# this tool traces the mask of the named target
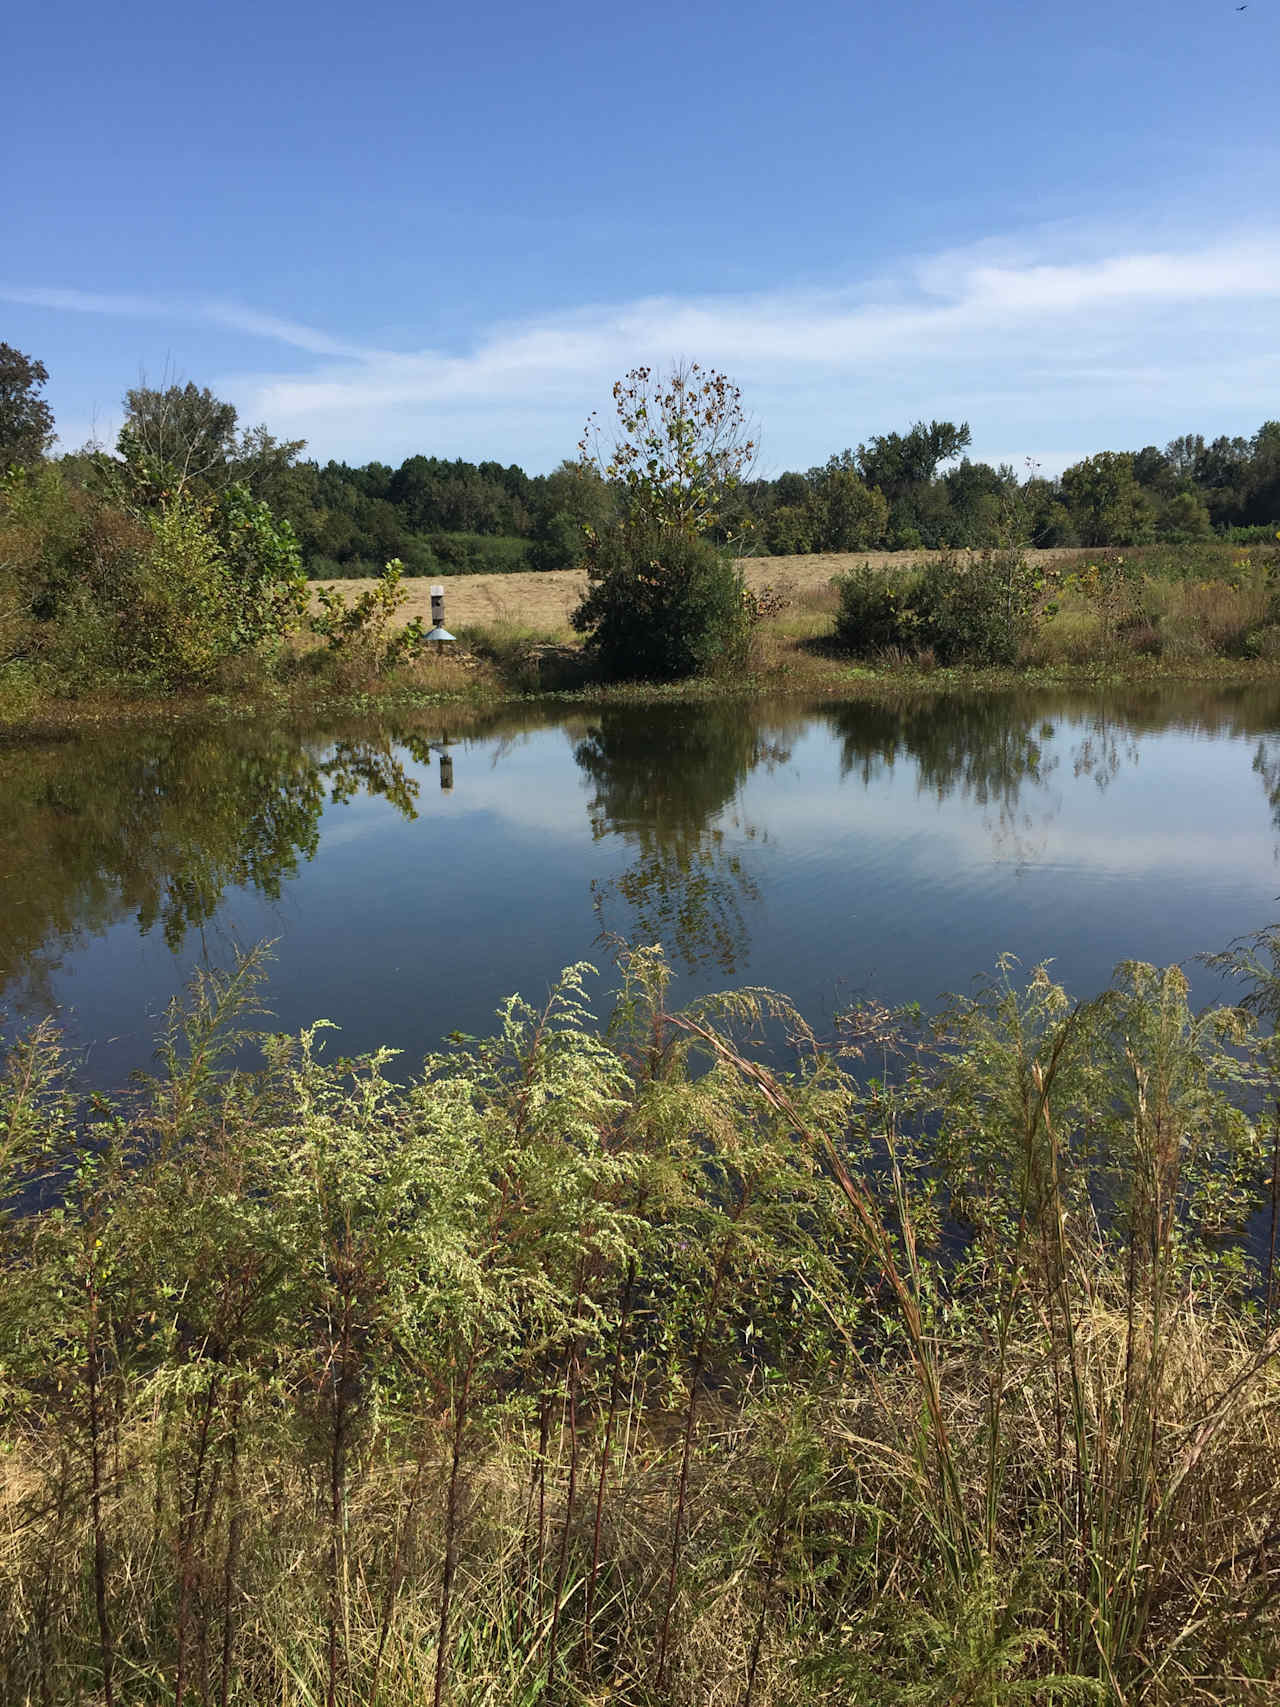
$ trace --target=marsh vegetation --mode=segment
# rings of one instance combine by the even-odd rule
[[[1245,1005],[1193,1013],[1182,973],[1131,964],[1091,1003],[1009,965],[926,1029],[874,1005],[853,1011],[821,1042],[779,997],[744,989],[672,1012],[660,954],[625,954],[608,1024],[593,1016],[582,966],[568,969],[545,1004],[505,1003],[491,1039],[461,1039],[412,1076],[384,1052],[342,1060],[320,1029],[258,1036],[262,1067],[232,1071],[226,1053],[253,1019],[255,962],[201,981],[164,1027],[158,1077],[126,1096],[82,1103],[68,1093],[56,1035],[43,1025],[12,1051],[0,1089],[5,1175],[0,1676],[12,1701],[445,1702],[1265,1702],[1280,1659],[1275,1131],[1276,938],[1266,935],[1228,957]],[[765,1016],[790,1039],[783,1057],[752,1040]]]

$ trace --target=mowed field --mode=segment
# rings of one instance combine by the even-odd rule
[[[445,588],[445,624],[455,630],[498,623],[549,633],[567,628],[570,613],[581,598],[587,581],[582,571],[569,570],[539,573],[478,574],[441,577],[438,583]],[[803,604],[823,603],[832,579],[863,563],[880,568],[905,568],[933,553],[884,552],[863,554],[818,553],[800,556],[751,557],[740,561],[748,584],[754,591],[770,585],[791,603]],[[420,617],[429,624],[431,578],[406,578],[401,585],[409,597],[399,613],[401,623]],[[350,599],[376,583],[367,578],[322,583],[339,588]],[[1066,548],[1027,552],[1032,562],[1046,562],[1072,553]]]

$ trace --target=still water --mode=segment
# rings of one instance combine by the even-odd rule
[[[299,729],[236,723],[124,731],[67,742],[0,747],[0,1002],[10,1021],[56,1012],[93,1083],[114,1084],[150,1061],[156,1018],[197,965],[229,965],[238,946],[276,939],[266,999],[281,1028],[323,1017],[338,1022],[344,1053],[387,1042],[418,1058],[452,1029],[483,1033],[500,998],[515,990],[537,1000],[562,964],[589,958],[609,990],[611,940],[661,941],[678,973],[677,996],[747,981],[786,990],[819,1027],[857,996],[932,1004],[944,991],[965,989],[1006,950],[1030,964],[1047,956],[1076,995],[1095,994],[1120,959],[1185,960],[1280,918],[1280,690],[1178,690],[922,701],[900,708],[826,704],[504,708],[487,715],[415,714],[398,722]],[[1210,973],[1191,968],[1197,996],[1218,993]]]

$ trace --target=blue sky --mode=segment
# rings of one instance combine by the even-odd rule
[[[63,443],[115,436],[123,391],[139,379],[192,378],[321,457],[397,462],[414,451],[554,467],[626,367],[689,357],[728,371],[759,423],[765,471],[798,466],[921,416],[970,420],[976,455],[1057,470],[1087,451],[1161,443],[1180,431],[1247,432],[1280,412],[1280,150],[1274,78],[1280,58],[1280,0],[1046,4],[905,0],[883,6],[818,3],[515,7],[265,2],[179,7],[131,0],[113,9],[67,0],[8,19],[4,203],[0,338],[44,360]]]

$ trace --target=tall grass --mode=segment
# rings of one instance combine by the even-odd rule
[[[1099,999],[1075,1005],[1042,969],[1023,980],[1011,963],[926,1033],[876,1009],[846,1016],[836,1046],[823,1047],[782,999],[746,989],[670,1011],[667,968],[655,950],[629,953],[609,1024],[596,1025],[582,967],[568,969],[542,1009],[508,1001],[492,1039],[464,1040],[403,1078],[386,1050],[351,1062],[327,1052],[323,1025],[293,1037],[254,1033],[262,1068],[243,1070],[258,965],[202,981],[166,1023],[155,1082],[116,1100],[73,1098],[55,1033],[42,1026],[13,1051],[0,1086],[4,1285],[0,1300],[0,1695],[6,1702],[461,1703],[1244,1703],[1272,1701],[1280,1647],[1280,1342],[1267,1194],[1276,1152],[1274,1018],[1280,939],[1266,935],[1225,958],[1250,1006],[1193,1013],[1181,973],[1128,965]]]

